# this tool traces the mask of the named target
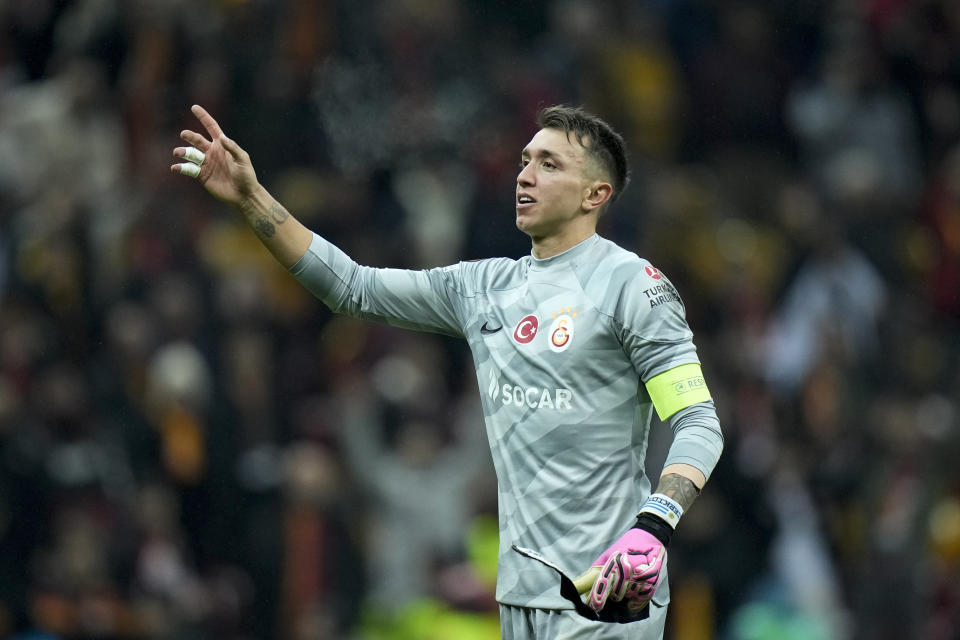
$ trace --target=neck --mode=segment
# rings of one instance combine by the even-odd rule
[[[569,249],[590,237],[596,232],[595,227],[584,227],[559,236],[546,236],[542,237],[532,236],[532,255],[538,259],[545,259],[559,254]]]

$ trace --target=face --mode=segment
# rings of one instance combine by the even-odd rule
[[[565,132],[555,129],[541,129],[523,150],[521,158],[521,170],[517,178],[516,201],[516,226],[536,240],[554,236],[561,236],[573,225],[583,224],[585,215],[592,211],[588,203],[592,187],[601,181],[596,179],[586,150],[571,134],[569,141]]]

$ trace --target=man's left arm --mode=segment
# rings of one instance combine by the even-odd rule
[[[686,407],[666,417],[661,410],[662,419],[674,430],[674,438],[670,448],[656,489],[640,509],[636,527],[649,531],[663,544],[664,550],[668,546],[673,532],[683,514],[690,508],[704,486],[722,451],[723,437],[712,400],[706,400]]]
[[[654,269],[648,269],[623,287],[618,306],[622,345],[644,383],[648,395],[660,419],[672,428],[674,436],[657,488],[640,507],[635,525],[603,552],[592,564],[591,569],[574,581],[578,591],[587,594],[587,604],[599,612],[609,600],[624,602],[629,610],[641,611],[649,602],[663,578],[663,567],[671,537],[684,512],[690,508],[709,477],[722,451],[723,439],[712,397],[704,379],[682,302],[669,281]],[[655,300],[650,292],[660,292]]]

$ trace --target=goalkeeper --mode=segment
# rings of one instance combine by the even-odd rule
[[[575,107],[550,107],[538,114],[539,129],[523,150],[516,185],[516,226],[532,240],[532,253],[518,260],[497,258],[420,271],[365,268],[300,223],[258,183],[249,155],[227,136],[203,108],[192,107],[207,135],[185,130],[180,136],[189,146],[175,148],[172,171],[197,179],[214,197],[234,206],[280,263],[332,310],[397,326],[463,337],[472,351],[499,490],[500,545],[497,590],[503,639],[564,638],[662,638],[668,601],[667,552],[673,531],[704,485],[722,451],[722,435],[711,396],[704,381],[680,296],[666,277],[647,261],[595,234],[598,217],[627,186],[628,170],[622,138],[602,120]],[[643,470],[652,411],[673,429],[674,437],[655,492]],[[555,570],[535,559],[538,555],[572,576],[584,599],[560,588]]]

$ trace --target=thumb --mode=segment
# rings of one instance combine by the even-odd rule
[[[573,581],[578,593],[582,595],[590,591],[597,578],[601,574],[602,567],[598,566],[592,566],[587,571],[576,578]]]
[[[232,156],[234,160],[242,160],[243,151],[239,145],[225,135],[221,135],[220,138],[221,143],[227,152]]]

